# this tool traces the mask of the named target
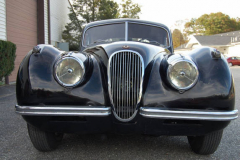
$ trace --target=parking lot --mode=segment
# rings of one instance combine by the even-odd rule
[[[65,135],[61,144],[56,151],[46,152],[45,153],[37,151],[32,145],[28,136],[26,124],[22,117],[14,113],[14,107],[16,103],[15,90],[15,86],[13,85],[8,86],[0,87],[0,159],[53,159],[129,159],[203,159],[223,159],[236,160],[240,158],[240,120],[239,118],[231,123],[225,130],[221,143],[218,149],[214,154],[207,156],[198,155],[192,152],[188,144],[187,137],[175,137],[165,136],[155,137],[140,135],[117,135],[113,134],[105,135],[75,135],[69,134]],[[233,66],[231,69],[235,80],[236,98],[236,108],[240,109],[240,66]]]

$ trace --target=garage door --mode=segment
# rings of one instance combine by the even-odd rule
[[[16,79],[18,68],[22,60],[29,51],[36,45],[37,45],[37,0],[6,0],[6,4],[7,26],[7,40],[12,42],[16,44],[17,48],[16,52],[17,56],[15,62],[15,68],[10,77],[9,76],[9,81],[12,82],[16,81]]]

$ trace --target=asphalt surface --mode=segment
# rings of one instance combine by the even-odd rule
[[[14,105],[16,104],[15,89],[14,85],[0,87],[0,160],[9,159],[66,159],[135,159],[205,159],[240,160],[240,119],[231,122],[229,126],[225,129],[221,143],[218,149],[214,154],[206,156],[196,154],[192,152],[188,144],[187,138],[176,136],[177,137],[167,136],[153,137],[141,135],[116,135],[112,134],[108,135],[79,135],[69,134],[65,135],[61,144],[56,151],[46,152],[45,153],[37,151],[32,145],[28,136],[26,124],[22,117],[14,113]],[[240,109],[240,66],[233,66],[231,69],[235,80],[236,98],[236,108]]]

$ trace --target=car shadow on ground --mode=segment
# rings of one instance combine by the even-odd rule
[[[176,153],[191,153],[191,150],[188,144],[186,137],[162,136],[157,137],[144,135],[128,135],[106,134],[92,134],[88,135],[74,134],[65,134],[64,138],[61,144],[57,150],[61,152],[66,152],[77,151],[91,154],[95,152],[97,155],[101,156],[107,151],[112,155],[116,156],[120,154],[131,155],[133,152],[135,156],[138,152],[141,156],[143,152],[144,153],[148,154],[151,158],[152,154],[157,155],[171,155],[173,150]]]

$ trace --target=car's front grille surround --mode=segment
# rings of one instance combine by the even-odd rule
[[[137,52],[129,50],[122,50],[124,51],[119,51],[112,54],[109,59],[108,68],[108,84],[110,97],[113,107],[113,111],[116,118],[121,121],[129,121],[134,118],[137,112],[137,106],[141,100],[142,92],[142,86],[144,71],[144,62],[142,56]]]

